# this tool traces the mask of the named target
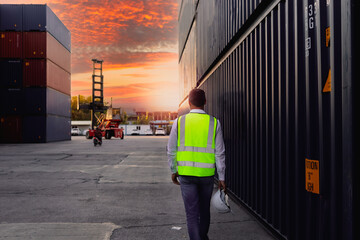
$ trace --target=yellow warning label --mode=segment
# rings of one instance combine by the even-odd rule
[[[325,32],[327,33],[325,33],[326,37],[326,47],[329,47],[330,43],[330,27],[327,27]]]
[[[316,160],[305,159],[305,176],[306,182],[305,180],[306,185],[305,187],[307,191],[314,193],[319,194],[319,162],[320,161]]]
[[[30,65],[28,61],[27,63],[26,61],[25,66],[29,66]]]
[[[5,34],[1,34],[1,38],[5,38]]]
[[[329,69],[329,71],[327,79],[325,85],[323,89],[323,92],[330,92],[331,90],[331,69]]]

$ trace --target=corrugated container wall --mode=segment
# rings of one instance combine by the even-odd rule
[[[219,119],[222,124],[226,149],[226,180],[229,192],[233,198],[249,210],[279,238],[294,239],[359,239],[359,230],[354,224],[358,218],[359,190],[354,173],[358,174],[359,166],[355,161],[355,104],[357,97],[354,93],[356,61],[360,55],[359,48],[356,43],[360,41],[359,34],[355,29],[359,19],[359,3],[353,0],[335,1],[304,0],[286,1],[274,0],[252,1],[229,1],[199,0],[195,11],[196,16],[188,33],[180,33],[179,37],[196,33],[193,39],[188,37],[179,53],[183,53],[196,42],[196,87],[206,90],[207,98],[206,111]],[[192,63],[184,54],[178,54],[182,87],[186,86],[186,71]],[[186,94],[179,107],[179,116],[189,111]],[[179,25],[189,21],[180,16],[188,16],[180,10]]]
[[[192,88],[196,87],[196,47],[195,30],[196,28],[194,20],[195,18],[195,12],[198,0],[185,0],[181,2],[179,14],[179,54],[181,55],[179,65],[179,73],[180,79],[184,79],[180,84],[180,98],[184,98],[187,94]]]
[[[23,31],[26,32],[35,31],[48,32],[56,39],[71,53],[71,36],[70,32],[66,27],[53,12],[47,5],[42,5],[32,4],[30,5],[23,5]]]
[[[22,60],[14,59],[0,59],[0,74],[1,72],[0,81],[0,88],[21,88],[22,86],[23,81],[22,70]]]
[[[71,37],[69,31],[47,5],[0,4],[0,118],[1,122],[0,133],[0,142],[46,142],[64,140],[70,140],[70,120],[71,112],[70,108],[71,78]],[[13,127],[15,129],[7,129]]]
[[[21,32],[22,30],[23,16],[23,9],[22,5],[10,4],[1,4],[0,7],[0,31],[16,31]]]
[[[71,75],[48,59],[25,59],[23,69],[23,83],[24,87],[50,87],[61,92],[70,96],[71,92],[71,83],[70,79]]]
[[[43,116],[25,116],[23,120],[23,141],[30,143],[40,143],[56,141],[71,140],[71,136],[70,132],[71,128],[71,118],[49,115]]]
[[[191,27],[195,18],[195,12],[198,1],[199,0],[182,0],[181,3],[179,14],[179,20],[182,19],[179,22],[179,53],[182,54],[186,42],[190,32]]]
[[[26,5],[20,4],[0,4],[0,31],[6,31],[29,32],[48,32],[56,39],[71,53],[71,33],[61,21],[53,12],[47,5],[35,4]]]
[[[5,89],[1,89],[0,87],[0,112],[2,116],[19,115],[23,114],[24,112],[24,91],[21,89],[11,89],[13,88]]]
[[[24,48],[23,54],[24,58],[47,58],[62,68],[69,73],[71,72],[71,53],[67,50],[50,34],[46,32],[23,32],[23,50]]]
[[[42,115],[49,114],[67,117],[71,117],[70,106],[70,96],[57,91],[50,88],[25,88],[24,90],[25,114],[30,115]]]

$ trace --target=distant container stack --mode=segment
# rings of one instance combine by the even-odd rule
[[[71,140],[71,112],[70,108],[71,74],[71,33],[47,5],[34,5],[0,4],[0,142],[6,143],[33,142],[45,142]]]

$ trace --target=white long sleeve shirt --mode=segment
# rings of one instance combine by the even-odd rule
[[[217,125],[215,137],[215,157],[217,173],[218,173],[219,180],[223,181],[225,178],[225,147],[223,139],[223,135],[221,127],[219,120],[217,120]],[[167,147],[168,163],[172,173],[177,173],[176,154],[177,150],[178,132],[178,119],[175,119],[173,123],[172,128],[170,133]],[[193,109],[189,112],[194,113],[199,113],[206,114],[204,110],[198,109]]]

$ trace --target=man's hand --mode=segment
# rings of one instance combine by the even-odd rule
[[[178,172],[174,173],[173,173],[171,177],[172,178],[172,182],[177,185],[181,185],[180,184],[177,178],[179,176],[178,173]]]
[[[221,189],[224,190],[225,194],[227,190],[226,191],[226,186],[225,181],[223,181],[219,180],[218,183],[218,187],[221,191]]]

